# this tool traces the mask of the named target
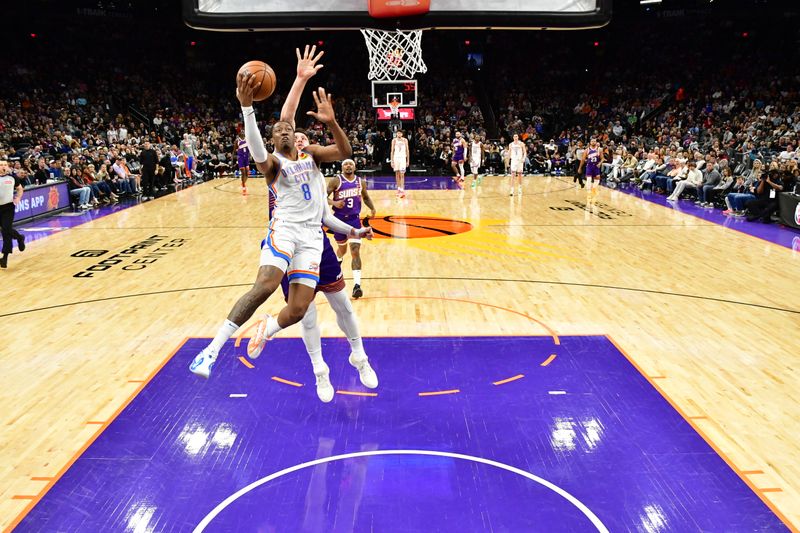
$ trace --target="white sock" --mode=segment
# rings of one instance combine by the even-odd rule
[[[303,341],[312,363],[313,370],[315,373],[324,369],[326,365],[322,356],[321,337],[321,333],[317,319],[317,310],[313,301],[309,306],[301,322],[301,331]]]
[[[337,260],[340,265],[343,261],[343,256],[341,257],[337,256]]]
[[[338,325],[345,335],[351,347],[351,351],[366,356],[364,351],[363,344],[359,330],[356,316],[349,299],[344,290],[333,293],[325,293],[331,307],[335,311]]]
[[[270,316],[267,321],[266,332],[267,337],[272,337],[283,329],[278,323],[276,317]]]
[[[463,163],[459,163],[458,168],[459,166],[459,174],[462,180],[464,177],[464,165]]]
[[[217,354],[227,340],[235,333],[239,326],[226,319],[222,326],[218,330],[217,334],[210,344],[209,347]]]
[[[361,283],[361,270],[354,270],[352,271],[353,275],[354,283],[356,285],[360,285]]]

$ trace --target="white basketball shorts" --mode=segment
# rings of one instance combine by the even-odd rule
[[[477,160],[470,160],[470,165],[471,173],[474,174],[478,174],[479,169],[481,165],[481,161],[479,159]]]
[[[270,228],[266,237],[262,243],[260,266],[275,266],[287,274],[289,283],[299,283],[314,288],[319,283],[319,271],[322,252],[324,235],[320,224],[296,224],[278,221],[274,219],[270,222]]]
[[[404,173],[406,172],[406,159],[404,158],[395,158],[393,162],[393,168],[395,172],[399,172]]]

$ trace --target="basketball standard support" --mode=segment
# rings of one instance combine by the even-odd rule
[[[430,0],[368,0],[370,16],[376,18],[394,18],[420,15],[428,13],[430,9]]]

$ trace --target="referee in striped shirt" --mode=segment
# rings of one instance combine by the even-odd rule
[[[15,211],[15,206],[18,204],[22,197],[24,189],[18,179],[10,174],[10,167],[7,160],[0,160],[0,228],[2,232],[3,245],[2,250],[2,256],[0,256],[0,268],[7,268],[8,255],[12,252],[12,239],[17,239],[19,250],[23,251],[25,248],[24,236],[12,228]]]

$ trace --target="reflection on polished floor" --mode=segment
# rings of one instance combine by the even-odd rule
[[[209,382],[188,374],[187,364],[213,333],[237,296],[252,283],[266,220],[265,195],[254,180],[250,196],[242,197],[234,180],[211,182],[60,231],[44,232],[1,273],[14,295],[0,310],[8,334],[2,354],[3,427],[0,526],[26,531],[336,531],[782,531],[800,522],[800,452],[795,442],[800,412],[792,398],[800,383],[798,375],[798,257],[792,249],[617,191],[603,189],[595,199],[565,178],[527,177],[523,196],[509,197],[505,179],[488,176],[478,188],[460,191],[435,178],[398,201],[391,190],[374,190],[382,238],[363,245],[365,298],[354,302],[370,358],[381,379],[377,391],[361,387],[331,310],[318,298],[324,352],[337,393],[330,405],[317,400],[310,366],[296,330],[288,330],[255,362],[230,340]],[[274,297],[263,308],[275,312],[282,304]]]

